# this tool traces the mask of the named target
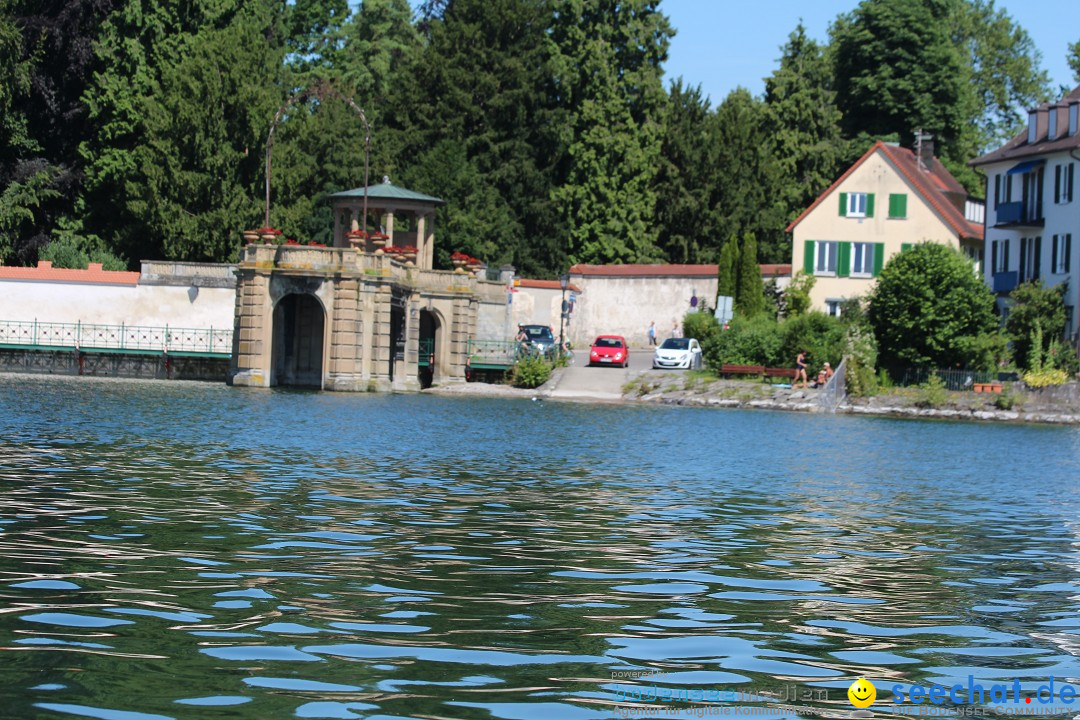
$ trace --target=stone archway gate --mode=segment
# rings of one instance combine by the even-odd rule
[[[273,370],[274,309],[280,300],[291,294],[316,296],[325,314],[321,387],[330,391],[419,390],[420,310],[436,314],[443,323],[434,382],[464,381],[469,339],[503,337],[507,320],[506,287],[500,282],[482,280],[467,273],[422,269],[396,260],[384,254],[368,253],[356,249],[248,244],[237,270],[238,280],[233,355],[229,381],[233,385],[267,387],[278,383]]]

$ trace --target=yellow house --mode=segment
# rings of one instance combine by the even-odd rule
[[[843,300],[866,296],[888,259],[919,242],[939,242],[964,251],[982,272],[984,202],[969,197],[966,190],[933,155],[932,143],[924,141],[917,153],[893,143],[877,142],[786,228],[793,236],[792,267],[817,278],[811,293],[812,308],[839,316]]]

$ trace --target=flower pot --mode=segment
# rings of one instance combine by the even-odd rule
[[[278,236],[273,233],[264,233],[259,236],[263,241],[265,243],[274,243]]]
[[[242,234],[245,242],[249,244],[258,242],[260,238],[260,234],[256,231],[252,230],[245,230]]]

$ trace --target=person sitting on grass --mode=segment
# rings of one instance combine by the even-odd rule
[[[825,362],[816,379],[815,387],[824,387],[831,378],[834,373],[829,363]]]

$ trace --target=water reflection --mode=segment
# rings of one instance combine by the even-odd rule
[[[890,684],[1019,678],[1030,692],[1051,676],[1080,683],[1080,540],[1077,535],[1080,447],[1075,429],[932,423],[750,412],[577,406],[527,402],[244,391],[206,385],[16,378],[0,377],[0,583],[3,587],[3,703],[11,717],[193,718],[322,717],[598,718],[615,716],[621,689],[634,684],[676,688],[774,688],[792,684],[827,692],[808,704],[847,711],[846,688],[859,675]],[[629,669],[665,673],[629,679]]]

